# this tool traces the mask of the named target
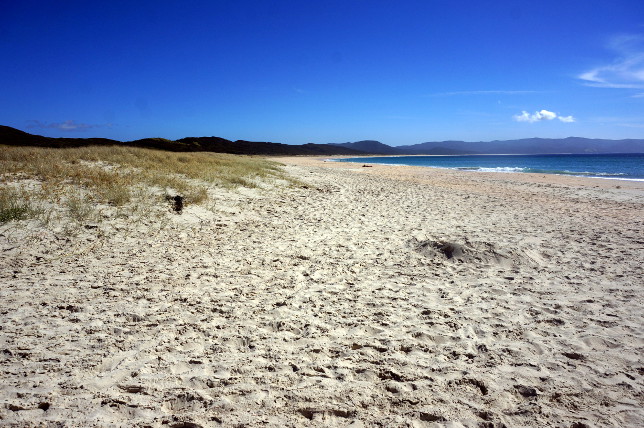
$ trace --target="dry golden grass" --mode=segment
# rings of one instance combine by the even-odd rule
[[[69,218],[79,222],[86,221],[93,216],[88,207],[103,205],[118,207],[141,203],[142,196],[151,194],[141,189],[155,189],[163,194],[183,195],[185,205],[204,203],[209,200],[208,188],[217,187],[234,188],[239,186],[252,187],[277,179],[293,183],[280,169],[277,163],[259,158],[202,152],[190,153],[176,153],[149,149],[126,147],[106,147],[96,146],[60,149],[25,147],[0,146],[0,209],[7,214],[0,214],[0,223],[37,216],[39,211],[31,208],[25,199],[37,199],[66,207]],[[11,190],[1,181],[32,183],[30,188],[23,186],[22,193]],[[159,199],[145,203],[157,203]]]
[[[16,220],[24,220],[35,216],[40,212],[37,208],[33,206],[26,194],[17,190],[5,187],[0,187],[0,223]]]

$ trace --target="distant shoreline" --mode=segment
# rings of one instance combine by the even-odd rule
[[[529,155],[525,154],[473,155],[442,155],[384,156],[344,157],[328,158],[327,161],[336,162],[366,163],[372,165],[378,165],[430,167],[463,171],[483,172],[518,173],[532,173],[619,180],[624,181],[644,181],[644,154],[637,153],[627,154],[620,153],[616,154],[572,154],[554,153],[550,154]]]
[[[325,168],[332,168],[349,169],[371,174],[382,174],[408,177],[423,176],[429,174],[438,174],[452,176],[456,179],[468,177],[472,179],[476,177],[502,177],[506,179],[524,182],[554,184],[558,185],[562,184],[571,186],[613,189],[617,186],[626,189],[631,189],[644,192],[644,181],[628,180],[595,179],[586,176],[563,175],[529,172],[511,172],[469,171],[475,173],[466,175],[462,174],[467,171],[454,169],[426,166],[404,165],[389,165],[373,163],[370,168],[362,168],[363,162],[338,162],[333,159],[344,159],[352,157],[338,156],[331,157],[299,156],[290,156],[288,157],[271,157],[269,158],[286,164],[313,166]]]
[[[471,156],[534,156],[557,155],[577,155],[581,156],[604,155],[644,155],[644,152],[604,153],[575,153],[571,152],[569,153],[553,152],[551,153],[487,153],[473,154],[475,153],[467,154],[408,154],[397,155],[381,154],[372,154],[361,156],[338,155],[329,157],[331,159],[335,158],[368,157],[392,157],[396,158],[401,157],[448,157]]]

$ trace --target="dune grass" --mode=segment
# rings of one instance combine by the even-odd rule
[[[0,187],[0,223],[3,223],[16,220],[25,220],[34,217],[39,214],[39,210],[33,206],[23,193],[10,188]]]
[[[92,217],[92,207],[101,206],[124,207],[143,203],[152,204],[160,203],[167,194],[183,196],[185,206],[209,202],[209,190],[215,187],[234,188],[241,186],[254,187],[277,180],[295,183],[280,170],[279,164],[260,158],[204,152],[179,153],[132,147],[110,147],[94,146],[66,149],[0,146],[0,223],[36,217],[40,211],[34,207],[34,200],[65,208],[68,218],[79,222],[86,221]],[[19,191],[9,187],[9,183],[24,183]],[[149,196],[155,194],[157,199],[149,201]]]

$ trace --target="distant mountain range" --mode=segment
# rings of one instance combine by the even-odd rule
[[[368,155],[448,155],[475,154],[532,154],[555,153],[644,153],[644,139],[634,139],[614,140],[571,137],[559,139],[529,138],[525,139],[483,142],[444,141],[392,147],[374,140],[367,140],[337,144],[312,144],[292,145],[268,142],[256,142],[241,140],[233,141],[218,137],[188,137],[173,141],[161,138],[148,138],[125,142],[101,138],[54,138],[31,134],[9,127],[0,125],[0,144],[51,147],[76,147],[92,145],[107,145],[141,147],[180,152],[205,151],[234,154],[257,155],[315,155],[320,156],[343,155],[355,156]]]
[[[369,153],[387,155],[448,155],[471,154],[534,154],[557,153],[644,153],[644,139],[628,139],[620,140],[592,139],[577,137],[569,137],[562,139],[556,139],[534,138],[511,140],[484,142],[449,141],[435,142],[429,142],[418,144],[392,147],[373,140],[367,140],[350,143],[336,144],[339,146]]]

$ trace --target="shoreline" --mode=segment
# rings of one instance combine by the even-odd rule
[[[622,178],[617,175],[610,176],[602,173],[596,173],[599,175],[593,175],[587,172],[571,173],[560,173],[543,171],[541,172],[528,172],[505,170],[503,169],[521,169],[523,168],[507,167],[485,168],[481,171],[479,167],[452,167],[430,166],[421,165],[423,167],[428,168],[446,169],[462,171],[503,173],[522,173],[531,174],[529,173],[577,177],[585,178],[627,181],[644,182],[644,178]],[[323,160],[332,162],[344,159],[352,159],[385,158],[418,157],[449,157],[482,156],[518,156],[563,155],[577,155],[575,154],[557,153],[549,154],[546,153],[542,154],[488,154],[454,155],[379,155],[357,156],[327,156]],[[349,163],[364,163],[370,165],[401,166],[421,166],[417,165],[389,163],[374,163],[367,161],[357,161]],[[638,153],[627,153],[634,155],[642,155]],[[321,159],[319,156],[315,158]],[[612,155],[607,153],[606,155]]]
[[[442,155],[438,154],[399,154],[401,155],[393,154],[369,154],[357,156],[349,155],[333,155],[329,157],[357,158],[362,157],[429,157],[462,156],[536,156],[559,155],[579,155],[583,156],[586,155],[590,156],[595,155],[640,155],[644,153],[633,152],[623,153],[622,152],[616,153],[576,153],[572,152],[568,153],[552,152],[554,153],[531,153],[527,154],[513,153],[475,153],[453,154]],[[311,157],[319,157],[319,155],[311,155]],[[396,148],[394,145],[392,148]]]
[[[504,177],[522,182],[546,183],[551,184],[568,184],[578,186],[607,188],[618,188],[644,191],[644,180],[629,180],[595,177],[525,172],[509,172],[473,171],[427,166],[399,165],[371,164],[370,168],[363,168],[367,174],[371,168],[377,168],[371,172],[392,176],[389,168],[399,169],[399,176],[403,177],[424,176],[430,171],[452,174],[456,177],[466,179],[479,177],[498,178]],[[328,156],[324,157],[316,156],[303,157],[299,156],[278,156],[270,159],[287,164],[302,166],[313,166],[327,168],[340,168],[351,169],[360,168],[364,162],[334,162],[333,159],[345,159],[354,158],[354,156]],[[468,172],[477,174],[469,177]],[[621,183],[615,183],[611,181],[618,181]]]
[[[64,423],[68,426],[333,426],[542,426],[546,427],[639,426],[644,425],[642,285],[644,184],[574,177],[520,173],[476,173],[420,167],[361,166],[306,157],[271,157],[302,185],[219,192],[213,211],[188,205],[181,216],[168,212],[163,224],[147,221],[113,228],[114,232],[93,236],[92,228],[72,239],[36,229],[28,240],[6,228],[0,229],[0,298],[2,302],[0,424],[29,425]]]

